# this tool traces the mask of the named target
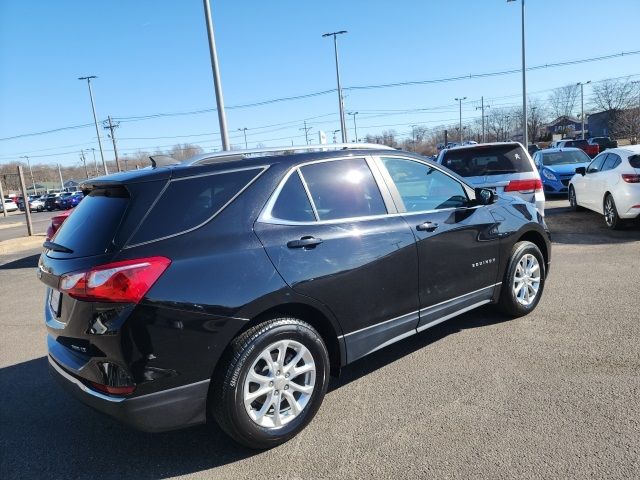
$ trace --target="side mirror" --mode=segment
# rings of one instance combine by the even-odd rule
[[[476,203],[480,205],[489,205],[495,203],[497,200],[497,196],[494,191],[486,188],[475,188]]]
[[[586,167],[579,167],[575,169],[575,173],[584,176],[586,173]]]

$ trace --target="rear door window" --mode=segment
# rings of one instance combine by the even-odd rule
[[[621,163],[621,159],[618,155],[610,153],[609,152],[606,159],[603,164],[602,171],[610,170],[615,168]]]
[[[532,172],[533,169],[528,157],[520,145],[507,144],[505,145],[494,145],[469,148],[453,149],[446,152],[443,158],[442,164],[451,170],[463,177],[469,177],[499,175],[527,172]]]
[[[271,216],[276,219],[301,222],[311,222],[316,220],[312,207],[298,172],[296,169],[290,176],[283,187],[271,211]]]
[[[381,193],[370,169],[364,159],[344,159],[317,163],[304,166],[300,169],[303,178],[307,185],[320,220],[329,220],[387,214],[387,211]]]
[[[190,231],[202,225],[212,219],[228,202],[261,173],[261,168],[209,174],[195,177],[188,177],[171,180],[168,185],[129,242],[129,246],[165,238]],[[79,205],[85,205],[85,199]]]
[[[640,169],[640,155],[633,155],[628,158],[631,167],[638,169]]]
[[[401,197],[407,212],[417,212],[453,208],[458,208],[466,206],[468,201],[465,190],[459,182],[439,170],[419,162],[404,159],[384,158],[380,158],[395,184]]]

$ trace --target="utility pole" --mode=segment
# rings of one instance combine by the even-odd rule
[[[98,124],[97,118],[93,96],[92,92],[91,83],[91,79],[98,78],[94,74],[93,76],[79,77],[78,80],[87,80],[90,97],[96,132],[99,145],[100,152],[103,164],[105,175],[108,175],[108,171],[106,163],[104,156]]]
[[[313,127],[307,127],[307,124],[305,119],[304,123],[304,127],[299,129],[300,130],[304,130],[305,134],[305,136],[306,144],[309,145],[308,133],[311,129]]]
[[[525,35],[525,0],[521,0],[521,39],[522,61],[522,92],[523,114],[522,118],[523,140],[524,147],[527,148],[529,139],[528,138],[527,111],[526,77]],[[517,0],[507,0],[507,3],[513,2]]]
[[[37,192],[34,180],[32,169],[29,161],[29,157],[25,155],[26,156],[22,156],[19,158],[25,158],[28,165],[29,170],[31,179],[32,181],[32,185],[34,193],[34,195],[38,193]]]
[[[23,169],[22,165],[18,165],[18,174],[22,193],[25,206],[25,211],[28,234],[29,236],[33,236],[33,229],[30,210],[29,205],[29,201],[25,184],[24,178]],[[2,209],[5,209],[4,205]]]
[[[61,187],[61,190],[64,190],[64,183],[61,171],[61,167],[59,163],[57,164],[59,175]]]
[[[485,131],[485,108],[490,108],[490,106],[489,105],[485,106],[484,103],[484,99],[482,95],[481,100],[481,107],[476,107],[476,110],[481,109],[482,119],[482,140],[483,144],[486,140]]]
[[[87,170],[86,160],[83,149],[81,149],[80,154],[80,158],[84,165],[85,172],[87,180],[88,178],[89,180],[88,168]]]
[[[121,170],[116,144],[116,140],[114,132],[114,129],[119,127],[119,122],[113,123],[110,116],[108,116],[108,120],[104,122],[104,128],[110,130],[110,137],[112,141],[114,152],[117,169],[119,173]]]
[[[95,148],[92,147],[90,150],[92,151],[94,162],[95,175],[97,176],[99,175],[98,168],[97,160],[95,154]]]
[[[336,67],[337,87],[338,94],[339,100],[339,106],[340,120],[342,139],[342,143],[347,143],[348,141],[344,109],[344,105],[340,77],[338,54],[337,35],[345,34],[348,32],[345,30],[336,32],[328,33],[322,35],[323,38],[333,36],[334,42],[335,63]]]
[[[454,100],[459,102],[459,140],[460,144],[462,144],[463,138],[462,124],[462,120],[461,105],[462,101],[467,99],[466,95],[465,97],[459,98],[454,98],[456,99]]]
[[[448,132],[446,128],[444,131],[444,145],[445,149],[448,143]]]
[[[208,36],[211,63],[216,99],[217,109],[222,145],[222,150],[226,151],[230,150],[230,146],[229,141],[223,95],[220,77],[213,25],[210,4],[209,0],[203,0],[206,25]]]
[[[245,127],[243,128],[238,128],[238,131],[242,131],[244,133],[244,137],[245,149],[248,149],[247,138],[247,133],[246,135],[247,128]]]
[[[350,115],[354,118],[353,119],[354,126],[355,140],[354,140],[357,144],[358,140],[357,129],[356,116],[360,113],[356,111],[357,112],[348,112],[348,115]]]
[[[585,124],[584,103],[584,94],[583,96],[584,85],[592,83],[590,79],[589,81],[585,82],[578,82],[577,85],[580,86],[581,96],[581,139],[585,139]]]
[[[337,143],[337,139],[336,134],[337,133],[341,131],[339,129],[332,131],[333,137],[333,142],[334,144]]]

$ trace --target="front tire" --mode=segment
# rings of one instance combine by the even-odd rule
[[[584,210],[584,208],[578,205],[575,190],[575,189],[572,184],[569,188],[568,198],[569,200],[570,207],[572,211],[580,211]]]
[[[604,199],[603,204],[603,211],[605,219],[606,226],[615,231],[623,227],[623,220],[619,217],[615,203],[614,199],[610,193],[607,193]]]
[[[509,316],[518,317],[525,315],[533,311],[539,302],[544,289],[546,274],[546,268],[543,255],[534,243],[527,241],[516,242],[512,250],[507,268],[504,276],[500,298],[498,304],[498,309]]]
[[[288,317],[281,317],[266,321],[251,328],[233,340],[214,376],[209,397],[209,411],[220,427],[237,442],[250,448],[259,449],[271,448],[287,441],[302,431],[312,419],[321,405],[329,383],[329,356],[323,340],[314,328],[299,319]]]

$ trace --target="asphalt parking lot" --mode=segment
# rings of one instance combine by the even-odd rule
[[[268,452],[257,452],[238,447],[212,425],[155,435],[136,432],[90,410],[65,394],[48,375],[42,311],[44,288],[36,279],[37,249],[0,257],[0,430],[0,477],[5,478],[268,478],[272,479],[363,478],[640,478],[640,225],[616,232],[607,231],[602,217],[590,212],[569,213],[567,200],[548,201],[547,217],[554,239],[551,273],[541,303],[533,314],[510,322],[487,308],[471,312],[380,351],[346,368],[332,387],[312,424],[293,440]]]

